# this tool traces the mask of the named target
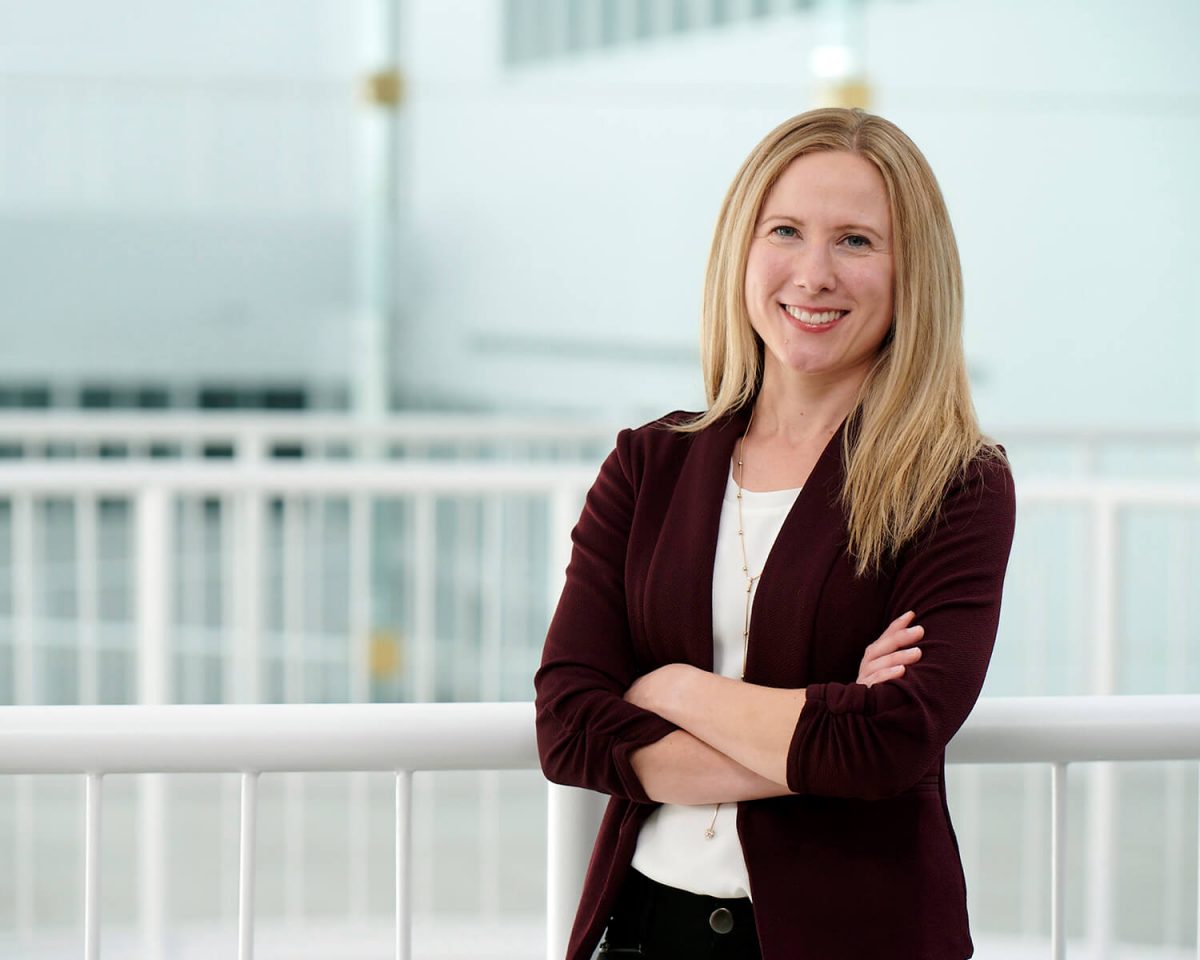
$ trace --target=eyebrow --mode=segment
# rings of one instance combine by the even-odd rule
[[[848,223],[835,226],[833,230],[837,232],[846,230],[870,233],[882,239],[883,235],[877,228],[862,224]],[[758,222],[758,227],[770,220],[784,220],[801,227],[805,226],[803,221],[785,214],[766,214]]]

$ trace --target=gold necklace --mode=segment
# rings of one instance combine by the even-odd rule
[[[758,574],[750,575],[744,532],[744,524],[742,503],[743,499],[744,463],[744,443],[753,420],[753,410],[746,429],[738,444],[737,470],[734,479],[737,490],[736,498],[738,514],[738,532],[742,561],[742,571],[746,580],[745,605],[743,624],[743,653],[741,679],[744,680],[748,653],[748,635],[754,584],[762,575],[762,569]],[[705,839],[715,838],[715,823],[722,804],[717,802],[710,823],[704,832]]]

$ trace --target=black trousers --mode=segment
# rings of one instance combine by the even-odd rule
[[[640,957],[646,960],[762,960],[749,898],[723,899],[695,894],[657,883],[631,868],[616,901],[598,956],[601,960],[621,960]]]

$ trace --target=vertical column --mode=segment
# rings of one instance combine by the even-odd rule
[[[288,703],[302,703],[306,700],[305,682],[307,663],[304,583],[305,561],[305,517],[307,502],[300,494],[288,494],[283,501],[283,598],[284,700]],[[290,926],[303,924],[305,888],[304,810],[305,806],[304,775],[299,773],[284,774],[284,884],[285,916]]]
[[[100,912],[102,798],[102,776],[96,772],[86,776],[85,823],[84,956],[85,960],[99,960],[101,919]]]
[[[368,493],[354,493],[349,500],[348,581],[350,594],[348,636],[350,647],[350,701],[358,703],[371,701],[370,648],[373,622],[372,609],[372,501]],[[370,842],[368,834],[369,818],[369,781],[366,773],[352,773],[349,785],[349,837],[350,869],[348,898],[350,916],[365,924],[368,913],[369,862]]]
[[[1094,960],[1111,960],[1113,942],[1116,779],[1114,766],[1111,762],[1090,764],[1090,793],[1088,811],[1088,847],[1090,859],[1087,877],[1087,931]],[[1093,660],[1092,694],[1111,695],[1116,692],[1117,627],[1119,586],[1117,572],[1118,511],[1115,503],[1107,498],[1099,498],[1094,503],[1095,538],[1093,548],[1093,625],[1096,655]]]
[[[412,785],[413,775],[411,771],[397,771],[395,783],[395,884],[396,895],[395,910],[395,960],[411,960],[412,954],[412,802],[413,794]]]
[[[36,623],[36,576],[35,569],[38,559],[35,543],[34,521],[35,503],[34,494],[18,493],[12,496],[12,542],[14,657],[14,678],[13,703],[19,705],[32,705],[39,701],[35,645]]]
[[[1193,527],[1183,514],[1173,523],[1168,533],[1165,593],[1166,651],[1162,691],[1169,693],[1185,693],[1187,688],[1191,609],[1194,584],[1190,546]],[[1164,787],[1166,804],[1162,825],[1164,834],[1163,878],[1162,943],[1172,943],[1180,936],[1186,904],[1182,881],[1186,852],[1182,841],[1186,827],[1187,770],[1182,764],[1167,764]]]
[[[14,660],[13,703],[19,705],[32,705],[38,700],[35,648],[36,583],[35,572],[36,556],[34,530],[34,495],[18,492],[12,496],[12,541]],[[31,776],[14,777],[15,818],[14,823],[15,874],[14,911],[18,941],[27,948],[31,947],[34,924],[34,784]]]
[[[480,599],[478,632],[480,639],[479,699],[485,702],[495,702],[503,699],[500,577],[505,566],[503,547],[502,503],[499,495],[484,495],[481,504],[481,532],[479,542]],[[481,907],[485,920],[494,923],[499,919],[503,864],[501,855],[500,774],[496,771],[481,771],[479,784]]]
[[[176,654],[179,670],[176,676],[176,702],[197,703],[204,700],[204,670],[203,645],[200,641],[204,620],[204,531],[203,496],[188,494],[178,497],[180,519],[179,538],[175,552],[180,564],[180,611]]]
[[[1051,899],[1051,936],[1053,960],[1066,960],[1066,915],[1067,815],[1067,764],[1059,763],[1052,767],[1052,800]]]
[[[260,666],[263,616],[264,495],[251,481],[237,491],[223,497],[221,504],[222,532],[222,600],[226,642],[222,675],[222,700],[227,703],[257,703],[262,699]],[[239,789],[244,798],[245,786],[232,777],[223,777],[221,795],[222,836],[231,839],[222,849],[235,850],[232,839],[241,829],[238,824]],[[251,473],[259,462],[262,441],[259,436],[239,433],[236,450],[239,462]],[[222,912],[234,901],[228,886],[236,875],[234,863],[221,870]]]
[[[241,778],[241,802],[240,819],[238,925],[238,960],[253,960],[253,942],[255,915],[256,866],[256,829],[258,773],[246,771]]]
[[[231,703],[256,703],[261,701],[260,666],[263,610],[264,496],[253,484],[224,500],[222,512],[227,519],[224,529],[226,544],[225,556],[224,597],[229,642],[225,658],[224,701]]]
[[[409,175],[408,123],[402,108],[405,102],[405,76],[401,69],[403,25],[401,0],[372,0],[363,7],[362,30],[362,56],[365,68],[358,154],[359,169],[356,181],[363,186],[358,202],[358,240],[356,247],[358,302],[354,317],[351,363],[352,405],[358,418],[376,422],[390,410],[391,347],[398,320],[397,264],[403,262],[399,254],[401,222],[408,211],[403,201]]]
[[[136,614],[138,703],[158,705],[167,703],[169,696],[170,571],[170,497],[166,488],[146,487],[137,494],[136,538],[137,588]],[[148,774],[139,779],[140,839],[139,850],[139,917],[143,956],[150,960],[160,960],[165,952],[167,888],[166,859],[166,782],[162,774]]]
[[[411,643],[411,701],[416,702],[429,702],[435,699],[436,585],[437,551],[434,500],[431,494],[421,491],[414,498],[413,530],[414,610]],[[420,881],[416,886],[421,911],[432,913],[434,906],[435,867],[434,835],[436,810],[435,795],[435,774],[426,772],[416,784],[418,800],[415,810],[421,821],[417,826],[417,835],[422,846],[420,853]]]
[[[77,608],[79,631],[79,703],[84,704],[97,704],[100,696],[99,684],[98,653],[99,635],[98,572],[99,566],[97,522],[97,499],[93,493],[80,491],[75,497],[74,504],[75,517]]]

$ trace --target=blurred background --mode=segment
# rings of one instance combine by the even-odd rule
[[[925,151],[948,200],[966,272],[967,354],[983,428],[1007,446],[1018,479],[1021,515],[987,696],[1200,693],[1200,550],[1200,233],[1200,5],[1194,0],[624,0],[107,0],[0,1],[0,702],[17,704],[527,700],[582,492],[620,427],[703,403],[697,339],[701,281],[719,203],[744,155],[779,121],[818,104],[864,105],[898,123]],[[1076,766],[1068,921],[1073,957],[1175,959],[1197,951],[1197,781],[1195,763]],[[258,900],[260,956],[388,956],[393,892],[389,776],[315,774],[263,776]],[[544,948],[546,791],[536,772],[417,775],[414,867],[418,957],[534,957]],[[232,956],[237,895],[237,776],[172,776],[151,829],[139,777],[110,777],[103,841],[105,956]],[[1049,769],[954,766],[948,789],[967,874],[978,958],[1045,956],[1049,933]],[[75,956],[82,922],[82,783],[68,777],[0,777],[0,955]],[[413,468],[394,495],[363,485],[378,464]],[[287,487],[237,471],[330,468]],[[136,520],[152,496],[165,506],[156,540]],[[153,569],[164,576],[159,615],[144,588]],[[148,941],[147,913],[164,921]]]

